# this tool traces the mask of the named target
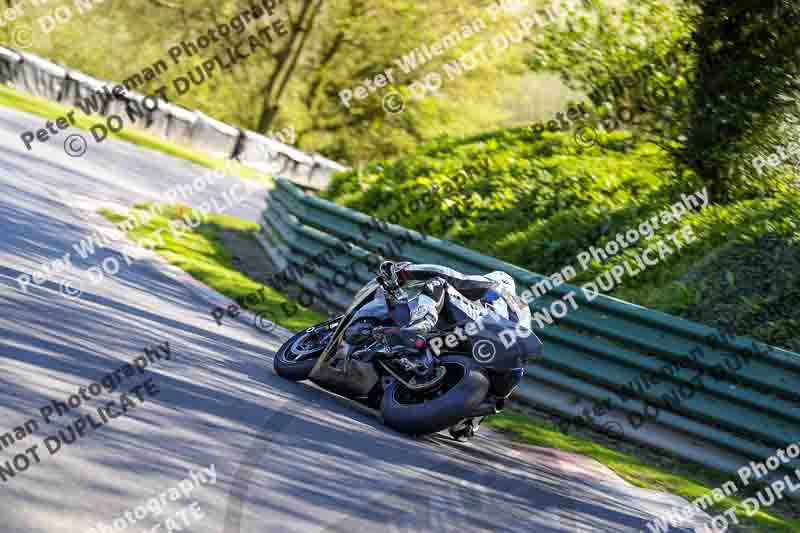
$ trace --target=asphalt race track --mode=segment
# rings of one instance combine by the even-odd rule
[[[111,235],[113,227],[94,213],[99,206],[159,200],[169,187],[189,183],[206,170],[184,161],[121,142],[90,143],[84,157],[70,158],[57,138],[26,152],[18,134],[43,123],[43,119],[0,108],[0,299],[3,311],[0,315],[0,434],[13,434],[16,441],[1,444],[0,464],[19,470],[0,484],[0,530],[8,533],[189,531],[195,533],[444,531],[621,532],[646,530],[646,522],[673,507],[687,504],[678,497],[635,488],[592,460],[558,452],[513,444],[491,431],[464,445],[442,435],[413,441],[386,428],[376,418],[312,386],[287,382],[272,374],[272,355],[288,332],[264,333],[245,321],[228,319],[220,327],[209,314],[214,296],[149,253],[121,240],[83,261],[71,246],[98,229]],[[61,402],[145,354],[144,349],[167,343],[170,352],[131,376],[118,372],[118,389],[89,395],[80,405],[46,423],[40,409]],[[70,291],[57,278],[21,289],[16,278],[64,256],[72,251],[74,270],[61,275]],[[111,257],[123,264],[122,251],[135,260],[98,285],[84,284],[81,272]],[[257,221],[265,189],[247,184],[248,199],[229,213]],[[229,186],[235,179],[215,183],[190,201],[195,206]],[[49,446],[71,434],[76,439],[50,454]],[[31,435],[14,431],[32,419],[39,423]],[[99,423],[104,412],[108,420],[93,430],[88,424]],[[114,405],[116,416],[98,407]]]

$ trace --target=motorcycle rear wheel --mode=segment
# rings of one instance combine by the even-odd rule
[[[448,373],[441,388],[431,393],[416,395],[399,382],[395,382],[386,388],[381,407],[384,420],[387,425],[402,433],[416,435],[436,433],[452,426],[470,415],[486,398],[490,384],[488,376],[479,364],[470,357],[462,356],[448,356],[440,359]]]

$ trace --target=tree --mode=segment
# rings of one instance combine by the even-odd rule
[[[696,58],[696,72],[691,85],[690,110],[682,159],[708,184],[712,198],[718,202],[730,198],[737,188],[749,188],[746,180],[760,180],[745,161],[755,151],[772,153],[783,139],[782,125],[796,110],[799,84],[800,54],[800,4],[794,0],[694,0],[699,10],[694,17],[693,48]]]
[[[168,66],[133,89],[145,94],[155,94],[162,86],[169,101],[198,110],[224,122],[264,133],[291,125],[298,133],[298,147],[353,165],[371,160],[394,157],[442,134],[465,135],[501,125],[507,113],[503,106],[502,84],[512,85],[518,79],[524,43],[518,44],[452,79],[444,75],[443,66],[454,62],[481,42],[492,52],[491,38],[518,23],[519,15],[503,12],[497,21],[487,13],[487,0],[445,0],[435,3],[406,0],[297,0],[282,2],[271,20],[250,18],[244,29],[220,34],[206,47],[173,60],[167,52],[184,41],[194,42],[260,3],[249,0],[108,0],[79,15],[45,32],[37,21],[54,10],[53,2],[36,7],[26,4],[25,15],[14,23],[31,27],[34,34],[31,52],[99,79],[120,82],[163,60]],[[227,69],[218,68],[188,90],[178,91],[174,83],[217,57],[223,58],[244,43],[278,18],[289,32]],[[396,61],[440,41],[480,18],[486,22],[485,28],[407,72]],[[395,82],[363,98],[353,98],[349,107],[340,100],[341,91],[356,91],[388,68],[394,68]],[[409,85],[437,72],[446,80],[442,88],[415,99],[409,94]],[[395,114],[385,111],[382,99],[393,90],[405,95],[405,111]],[[0,29],[0,42],[12,44],[8,26]],[[141,25],[141,20],[156,20],[158,24]]]
[[[279,110],[280,101],[298,65],[298,61],[305,48],[314,29],[314,25],[323,4],[323,0],[303,0],[297,20],[292,20],[290,14],[290,25],[292,30],[287,40],[279,52],[275,54],[276,64],[273,68],[267,82],[261,91],[264,96],[264,102],[258,122],[258,130],[264,132],[269,130]]]
[[[720,202],[766,192],[766,178],[749,163],[757,156],[772,155],[790,135],[797,135],[798,88],[800,55],[800,3],[794,0],[749,0],[732,2],[728,0],[631,0],[619,8],[617,2],[593,1],[592,10],[575,13],[567,25],[548,28],[527,62],[532,69],[558,71],[569,86],[586,92],[600,114],[617,115],[626,108],[639,116],[625,125],[634,135],[661,146],[672,155],[679,183],[701,181],[708,186],[713,201]]]
[[[691,34],[683,2],[668,0],[631,0],[621,5],[616,1],[593,0],[588,7],[570,13],[565,24],[549,25],[541,35],[527,61],[531,70],[557,72],[568,87],[585,93],[598,116],[610,116],[638,135],[677,155],[688,103],[685,88],[694,61],[686,49]]]

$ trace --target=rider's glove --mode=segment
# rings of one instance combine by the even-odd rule
[[[397,263],[390,261],[385,261],[380,264],[377,273],[382,282],[383,286],[390,291],[396,291],[403,284],[402,274],[402,270],[412,263],[406,262],[401,262]]]

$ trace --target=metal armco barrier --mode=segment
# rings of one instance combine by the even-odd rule
[[[530,304],[533,314],[572,292],[579,307],[544,328],[533,327],[545,345],[544,356],[529,367],[526,380],[519,393],[521,399],[564,417],[574,418],[585,407],[602,405],[607,413],[583,418],[585,424],[607,430],[612,423],[619,437],[640,442],[731,474],[750,461],[763,461],[778,449],[800,441],[800,355],[738,337],[708,341],[717,330],[599,294],[589,302],[580,288],[562,283]],[[378,229],[371,217],[307,194],[285,180],[278,179],[276,188],[268,194],[262,239],[278,270],[294,269],[300,286],[337,310],[347,305],[356,290],[372,276],[364,257],[371,256],[373,266],[385,255],[420,263],[440,263],[470,274],[501,270],[513,275],[521,290],[545,279],[539,275],[457,245],[390,224]],[[717,368],[725,360],[742,362],[738,370],[721,376]],[[770,474],[779,477],[800,466],[800,461],[796,460]],[[338,250],[323,261],[319,258],[326,250]]]
[[[216,120],[197,111],[160,101],[157,110],[147,112],[142,105],[144,95],[127,90],[125,98],[105,100],[97,97],[98,107],[96,114],[104,116],[116,115],[123,118],[124,125],[146,131],[160,138],[223,158],[234,159],[257,170],[279,174],[306,189],[321,190],[326,189],[332,174],[347,168],[316,154],[310,155],[289,146],[249,131],[239,129]],[[48,100],[75,107],[86,98],[106,87],[110,90],[119,84],[113,82],[96,80],[81,73],[56,65],[34,55],[0,46],[0,83]],[[129,119],[131,115],[137,118],[141,112],[144,118]],[[129,108],[134,111],[130,116]]]

